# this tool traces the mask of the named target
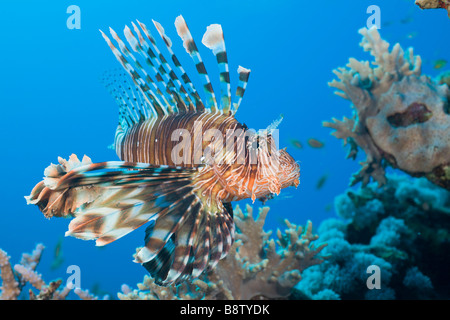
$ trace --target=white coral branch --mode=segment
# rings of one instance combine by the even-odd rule
[[[2,282],[2,287],[0,287],[0,300],[16,300],[20,293],[19,285],[15,278],[9,261],[10,257],[8,256],[6,252],[0,249],[0,274]]]

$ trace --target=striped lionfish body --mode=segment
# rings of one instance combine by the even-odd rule
[[[81,161],[73,154],[68,161],[59,158],[59,165],[51,165],[44,171],[45,179],[37,184],[27,198],[28,203],[36,204],[46,217],[73,216],[66,234],[87,240],[95,239],[97,245],[107,245],[146,223],[145,244],[135,255],[135,261],[141,263],[160,285],[168,285],[199,276],[204,270],[209,270],[228,253],[234,238],[233,210],[230,202],[248,198],[263,198],[289,186],[297,186],[299,182],[299,166],[286,151],[276,149],[272,132],[277,123],[260,132],[251,131],[233,117],[240,105],[247,83],[250,70],[238,67],[239,80],[234,101],[232,102],[226,50],[221,26],[216,24],[208,27],[201,42],[216,55],[220,74],[220,94],[216,96],[193,38],[182,16],[178,16],[174,24],[186,50],[194,62],[202,83],[204,99],[198,92],[172,50],[172,42],[158,22],[153,22],[171,57],[171,64],[163,56],[150,32],[143,23],[132,24],[133,31],[126,26],[124,32],[128,47],[111,28],[111,34],[117,45],[102,31],[104,39],[127,73],[105,77],[105,85],[119,105],[119,120],[114,145],[120,161],[93,163],[86,155]]]

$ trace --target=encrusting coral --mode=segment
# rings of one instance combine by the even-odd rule
[[[447,10],[448,12],[449,18],[450,16],[450,0],[416,0],[415,3],[417,5],[422,9],[435,9],[442,8]]]
[[[431,183],[424,178],[412,178],[405,175],[390,175],[387,184],[380,189],[373,183],[355,190],[350,189],[335,198],[335,209],[340,219],[335,218],[324,220],[318,229],[319,241],[327,242],[328,246],[324,250],[324,254],[328,254],[329,258],[321,264],[307,269],[302,274],[303,278],[296,287],[305,297],[312,299],[450,299],[450,280],[447,268],[450,262],[450,192]],[[369,274],[366,269],[372,264],[381,268],[380,289],[369,289],[366,284]]]
[[[367,61],[361,62],[351,57],[346,68],[339,68],[333,71],[340,81],[334,80],[328,84],[338,90],[336,94],[351,101],[354,113],[351,118],[344,117],[343,121],[333,118],[333,122],[324,122],[324,126],[337,130],[332,133],[336,138],[343,139],[345,145],[350,145],[349,157],[355,159],[359,148],[365,152],[367,159],[361,163],[362,169],[353,176],[351,185],[361,182],[365,186],[373,178],[380,186],[386,184],[385,165],[390,165],[416,177],[424,176],[437,185],[450,190],[450,130],[449,89],[446,84],[421,74],[421,58],[413,54],[412,47],[405,52],[398,43],[389,52],[389,44],[381,38],[375,26],[369,30],[365,28],[358,30],[363,37],[360,45],[376,59],[371,64]]]
[[[145,276],[143,283],[138,284],[138,289],[133,290],[127,285],[122,286],[122,293],[117,294],[119,298],[124,300],[143,299],[159,300],[172,299],[250,299],[260,298],[271,299],[288,297],[296,284],[300,281],[302,272],[309,267],[321,263],[324,258],[318,255],[327,244],[322,244],[316,247],[314,243],[318,236],[312,234],[312,223],[308,222],[305,228],[285,221],[288,228],[283,232],[277,231],[277,241],[270,239],[271,232],[264,232],[263,227],[269,207],[260,208],[257,218],[253,219],[253,209],[249,204],[243,212],[237,205],[234,211],[234,219],[236,226],[236,240],[227,257],[221,260],[213,270],[197,279],[183,283],[177,286],[161,287],[157,286],[149,276]]]
[[[59,290],[62,283],[61,279],[52,281],[48,284],[43,280],[41,275],[35,271],[40,261],[44,247],[42,244],[38,244],[35,249],[31,254],[23,253],[20,264],[12,266],[10,262],[10,258],[5,251],[0,249],[0,277],[2,286],[0,288],[0,300],[16,300],[21,298],[33,300],[65,300],[72,289],[67,286]],[[91,296],[88,291],[84,291],[77,288],[73,291],[83,300],[95,300],[99,297]],[[34,288],[38,290],[37,294],[31,289],[29,289],[29,295],[20,297],[26,284],[30,284]]]

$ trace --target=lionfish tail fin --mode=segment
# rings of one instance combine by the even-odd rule
[[[213,266],[228,252],[232,243],[234,228],[231,210],[219,204],[219,212],[209,212],[202,200],[195,192],[195,180],[198,175],[198,169],[163,166],[155,166],[147,164],[118,161],[94,163],[86,157],[81,161],[73,154],[68,161],[59,158],[59,165],[52,165],[46,169],[44,181],[37,184],[27,199],[28,204],[36,204],[46,217],[73,217],[66,235],[86,240],[96,240],[96,245],[103,246],[120,238],[145,224],[150,223],[146,230],[145,245],[136,255],[135,261],[143,264],[158,284],[163,285],[181,282],[187,278],[198,277],[204,270]]]

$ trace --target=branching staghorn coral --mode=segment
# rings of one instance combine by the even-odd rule
[[[149,299],[153,300],[178,299],[249,299],[262,298],[271,299],[288,297],[296,284],[300,281],[302,271],[307,268],[321,263],[324,259],[318,255],[327,244],[315,246],[314,242],[318,237],[312,234],[312,225],[309,221],[304,229],[285,220],[288,228],[283,232],[277,231],[277,241],[270,239],[271,232],[264,232],[263,225],[270,207],[264,207],[260,209],[256,221],[253,217],[253,208],[247,204],[246,210],[242,211],[237,205],[234,211],[234,218],[237,229],[236,234],[236,241],[226,258],[222,259],[214,269],[200,278],[177,286],[161,287],[157,286],[149,276],[145,276],[143,283],[138,284],[138,289],[133,290],[126,285],[122,286],[122,293],[117,294],[120,299]]]
[[[415,3],[417,5],[422,9],[435,9],[442,8],[447,10],[448,12],[449,18],[450,16],[450,0],[416,0]]]
[[[378,30],[374,27],[369,30],[365,28],[358,30],[364,36],[360,45],[375,58],[371,65],[368,61],[361,62],[351,57],[346,68],[339,68],[333,71],[340,81],[334,80],[328,84],[338,90],[336,94],[352,102],[353,114],[352,118],[345,117],[342,121],[333,118],[333,122],[324,122],[323,126],[335,129],[334,136],[344,140],[344,145],[350,144],[349,156],[355,160],[359,147],[365,152],[367,159],[361,163],[362,169],[352,177],[351,185],[361,182],[366,186],[372,178],[381,186],[386,183],[385,166],[390,165],[416,177],[423,176],[439,186],[450,190],[450,134],[449,89],[446,84],[421,74],[421,58],[413,54],[412,47],[405,52],[398,43],[389,52],[389,43],[381,39]]]
[[[52,281],[47,285],[40,274],[35,271],[40,261],[44,247],[42,244],[38,244],[35,249],[31,254],[23,253],[20,264],[12,266],[9,260],[10,259],[6,252],[0,249],[0,277],[2,285],[0,288],[0,300],[15,300],[19,299],[25,285],[29,284],[33,287],[38,290],[37,294],[30,288],[28,297],[21,297],[33,300],[65,300],[72,289],[66,286],[58,291],[62,283],[61,279]],[[99,298],[91,295],[87,291],[83,291],[79,289],[75,289],[75,293],[83,300],[95,300]]]
[[[6,252],[0,249],[0,274],[2,281],[2,287],[0,287],[0,300],[13,300],[17,298],[21,292],[19,288],[19,283],[17,282],[12,269],[9,261],[10,257],[8,256]]]
[[[38,244],[32,254],[22,254],[21,264],[17,264],[12,267],[9,261],[9,258],[4,250],[0,250],[0,277],[2,280],[2,284],[0,298],[2,300],[17,300],[24,286],[28,283],[30,284],[40,292],[36,295],[30,288],[29,293],[30,300],[64,299],[66,297],[70,290],[57,291],[63,280],[52,281],[47,285],[42,278],[35,270],[41,258],[44,247],[42,244]]]

